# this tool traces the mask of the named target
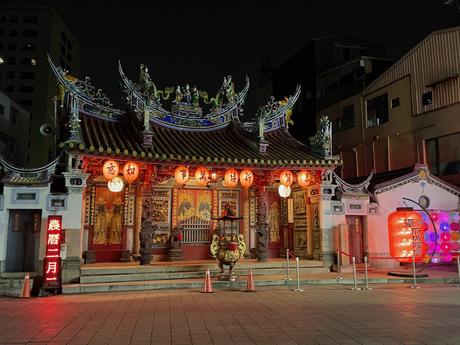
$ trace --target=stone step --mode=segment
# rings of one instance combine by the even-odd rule
[[[83,284],[90,283],[119,282],[139,281],[172,280],[196,278],[204,278],[205,270],[200,271],[186,271],[151,273],[115,274],[107,275],[109,274],[97,275],[82,275],[79,282]],[[255,276],[273,275],[286,275],[286,268],[262,268],[256,267],[252,270]],[[320,273],[326,273],[330,270],[321,266],[322,267],[302,267],[300,272],[313,274]],[[234,272],[238,275],[246,275],[249,270],[239,267],[234,269]],[[210,270],[212,276],[217,276],[219,270],[216,268]],[[295,273],[293,268],[291,268],[291,275]]]
[[[110,292],[140,291],[170,289],[190,289],[203,290],[203,279],[182,279],[180,280],[166,280],[124,282],[79,284],[69,284],[63,285],[62,293],[67,294]],[[311,285],[337,285],[337,281],[333,274],[323,274],[319,276],[312,275],[312,277],[302,276],[300,280],[301,287]],[[289,286],[296,289],[296,280],[285,281],[282,276],[268,276],[255,279],[255,283],[256,287],[271,286]],[[236,289],[243,290],[246,286],[246,276],[239,276],[238,280],[233,282],[227,281],[217,281],[214,276],[212,280],[212,285],[214,289]],[[369,279],[369,284],[412,284],[412,278],[377,277],[373,277]],[[418,283],[454,283],[458,282],[458,278],[448,277],[442,277],[438,278],[422,278],[417,280]],[[339,285],[344,285],[344,288],[352,288],[353,282],[352,277],[345,277],[339,281]],[[358,286],[364,286],[364,279],[357,279]]]
[[[19,297],[22,291],[23,285],[23,279],[19,279],[9,278],[11,279],[4,278],[0,278],[0,296],[2,296]],[[34,280],[30,278],[30,290],[32,290]]]
[[[170,263],[164,262],[151,264],[142,266],[134,262],[123,264],[89,264],[81,266],[81,276],[109,275],[126,274],[164,273],[187,272],[202,272],[208,269],[213,270],[217,270],[217,261],[203,261],[195,264],[187,262],[178,262]],[[243,270],[247,270],[251,268],[255,271],[259,269],[282,268],[286,268],[286,261],[281,259],[274,261],[259,262],[255,260],[246,259],[237,263],[234,269]],[[300,268],[324,268],[323,261],[307,260],[300,260]],[[295,263],[292,259],[289,264],[292,269],[295,267]]]

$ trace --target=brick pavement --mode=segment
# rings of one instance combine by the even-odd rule
[[[202,294],[197,291],[162,291],[60,296],[44,298],[20,299],[0,298],[0,344],[69,344],[73,345],[172,344],[176,345],[195,344],[203,345],[250,344],[277,345],[303,344],[460,344],[460,288],[444,285],[423,286],[421,290],[414,290],[402,285],[374,286],[374,291],[352,291],[343,286],[304,287],[305,292],[294,292],[282,287],[261,289],[256,293],[247,293],[236,291],[217,291],[213,294]]]

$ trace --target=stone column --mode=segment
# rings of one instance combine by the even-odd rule
[[[331,210],[331,199],[335,192],[336,185],[326,182],[321,182],[319,190],[319,200],[320,222],[321,244],[321,248],[320,257],[326,266],[334,264],[334,260],[335,250],[332,244],[332,234],[334,226],[334,221],[333,216]]]
[[[68,172],[64,172],[66,186],[68,189],[68,202],[67,211],[64,212],[63,222],[63,226],[66,235],[66,256],[63,261],[62,278],[63,283],[78,281],[80,274],[80,266],[83,262],[82,258],[84,230],[84,205],[86,185],[86,181],[89,175],[77,169],[72,169]]]
[[[260,186],[257,190],[256,194],[257,200],[257,213],[256,220],[257,218],[256,229],[256,240],[255,257],[260,261],[265,261],[267,258],[268,229],[268,194],[264,186]]]

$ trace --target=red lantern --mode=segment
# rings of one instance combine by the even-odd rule
[[[254,179],[254,175],[252,171],[248,169],[244,169],[246,170],[241,171],[240,176],[240,181],[241,185],[245,188],[249,188],[253,183]]]
[[[225,174],[224,181],[225,179],[225,185],[228,187],[233,188],[237,186],[238,182],[238,172],[234,169],[228,169]]]
[[[425,249],[423,245],[424,241],[423,219],[422,216],[411,208],[398,208],[396,212],[391,213],[388,217],[390,253],[392,257],[402,262],[411,262],[413,254],[417,261],[421,260],[425,253]]]
[[[293,175],[291,171],[287,170],[283,170],[280,174],[280,183],[286,187],[288,187],[292,184],[293,180]]]
[[[297,176],[297,181],[299,185],[303,188],[305,188],[309,186],[311,180],[311,176],[309,172],[307,171],[300,171]]]
[[[210,176],[209,171],[206,167],[200,166],[202,167],[198,167],[195,172],[195,179],[198,185],[205,186],[209,182]]]
[[[175,182],[181,185],[185,185],[189,178],[189,169],[185,166],[178,166],[175,170]]]
[[[112,160],[109,160],[105,162],[103,166],[103,174],[106,179],[111,180],[115,177],[118,176],[119,170],[118,163]]]
[[[123,175],[126,181],[130,184],[136,180],[139,174],[139,168],[136,162],[129,162],[125,164],[123,170]]]

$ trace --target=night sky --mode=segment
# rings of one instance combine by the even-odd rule
[[[232,74],[237,89],[241,89],[246,73],[250,77],[252,85],[249,96],[254,102],[261,56],[269,56],[275,67],[308,42],[311,38],[339,34],[351,34],[388,45],[390,58],[398,58],[433,30],[460,25],[460,12],[454,4],[447,6],[443,3],[453,0],[431,0],[415,1],[411,0],[271,1],[241,0],[223,1],[181,1],[163,0],[99,1],[73,0],[25,1],[17,0],[13,3],[49,4],[54,7],[79,41],[81,50],[81,76],[89,74],[97,87],[101,87],[115,103],[119,103],[120,92],[118,86],[117,59],[121,60],[128,76],[138,81],[138,63],[142,62],[149,66],[151,77],[159,88],[188,83],[213,94],[218,90],[224,75]]]

